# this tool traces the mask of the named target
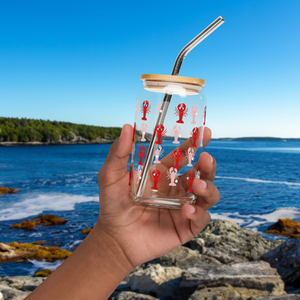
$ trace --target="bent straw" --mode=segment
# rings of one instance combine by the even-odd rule
[[[164,124],[165,119],[172,96],[169,94],[165,94],[161,108],[158,116],[153,135],[152,136],[147,154],[139,183],[137,190],[137,197],[141,197],[143,193],[146,183],[149,169],[154,156],[154,152],[155,144],[156,133],[155,129],[158,124]],[[220,16],[207,27],[192,40],[181,50],[176,59],[173,67],[171,75],[178,76],[182,63],[187,54],[202,41],[215,30],[226,21]]]

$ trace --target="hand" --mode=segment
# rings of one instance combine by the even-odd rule
[[[218,190],[212,182],[215,176],[216,166],[216,162],[214,158],[204,151],[200,156],[194,167],[198,170],[201,165],[201,180],[195,179],[193,184],[194,192],[198,198],[195,206],[185,204],[181,210],[174,210],[153,208],[135,205],[129,193],[129,175],[127,171],[127,162],[132,149],[132,127],[129,125],[124,125],[120,138],[112,145],[106,160],[98,175],[100,202],[100,211],[99,218],[95,227],[104,232],[116,241],[119,245],[133,268],[142,263],[163,255],[169,252],[188,241],[201,232],[210,221],[210,216],[207,210],[218,202],[220,198],[220,194]],[[211,130],[205,127],[204,138],[204,146],[207,145],[211,137]],[[168,160],[168,156],[166,156],[164,161]]]

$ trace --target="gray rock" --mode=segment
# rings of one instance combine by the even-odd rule
[[[279,296],[268,296],[262,297],[260,296],[251,298],[251,300],[298,300],[300,299],[300,295],[281,295]]]
[[[118,296],[113,299],[116,300],[159,300],[159,299],[148,295],[135,293],[133,292],[121,292]]]
[[[4,300],[22,300],[26,298],[30,293],[31,292],[25,292],[14,289],[4,285],[0,285],[0,293],[1,293]],[[0,298],[1,300],[1,296]]]
[[[262,259],[270,263],[271,266],[277,269],[284,282],[288,284],[300,286],[300,238],[292,239],[288,240],[283,244],[263,255]]]
[[[270,241],[263,238],[261,236],[250,229],[242,228],[232,221],[218,219],[208,224],[205,230],[185,245],[185,246],[197,251],[207,257],[213,258],[223,264],[227,264],[238,263],[257,260],[265,253],[281,244],[285,242],[285,240]]]
[[[0,278],[0,285],[5,285],[11,288],[24,291],[32,291],[43,282],[46,278],[47,277],[42,277],[22,276],[9,276],[11,277],[6,277]]]
[[[171,252],[161,257],[154,260],[150,261],[151,264],[157,264],[157,263],[163,266],[175,266],[185,270],[196,265],[204,264],[209,265],[207,264],[212,264],[216,265],[221,264],[219,261],[213,258],[200,254],[198,250],[192,250],[186,247],[182,246],[180,246]]]
[[[280,279],[276,269],[271,268],[269,264],[263,261],[254,261],[251,262],[235,264],[230,266],[226,265],[212,266],[214,265],[204,265],[188,269],[189,271],[183,272],[180,284],[180,288],[195,287],[199,289],[210,287],[219,287],[229,285],[236,287],[251,289],[268,291],[269,294],[274,295],[282,295],[286,294],[284,290],[284,282]]]
[[[136,272],[132,274],[128,283],[132,291],[136,291],[142,293],[149,294],[155,297],[162,298],[172,295],[175,289],[179,286],[179,282],[182,272],[182,270],[176,267],[163,267],[158,264],[154,265],[149,265],[146,269]]]

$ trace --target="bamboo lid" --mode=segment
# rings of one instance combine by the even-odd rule
[[[140,79],[143,80],[144,88],[149,91],[162,93],[175,94],[180,94],[193,95],[198,94],[200,90],[205,86],[205,80],[196,78],[179,76],[171,75],[147,74],[141,74]]]
[[[150,74],[141,74],[140,79],[143,80],[149,80],[162,81],[175,82],[182,83],[195,84],[204,86],[205,84],[205,80],[196,78],[179,76],[172,75],[168,75]]]

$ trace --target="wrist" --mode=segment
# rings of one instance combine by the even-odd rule
[[[92,249],[94,255],[99,258],[101,262],[109,273],[116,278],[116,277],[121,278],[120,281],[124,279],[134,268],[130,260],[127,256],[126,253],[117,240],[117,239],[105,230],[104,230],[98,220],[93,229],[88,236],[89,242],[93,244]]]

